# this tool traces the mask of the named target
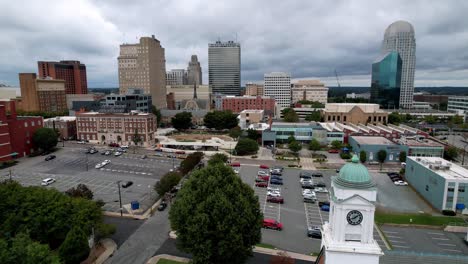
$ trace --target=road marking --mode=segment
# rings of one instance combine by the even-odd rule
[[[402,244],[407,244],[407,243],[403,241],[389,240],[389,241],[393,243],[396,243],[399,244],[397,243]]]
[[[431,237],[431,239],[438,240],[442,240],[446,241],[450,239],[446,238],[437,238]]]
[[[406,246],[393,245],[392,244],[393,247],[398,248],[411,248]]]
[[[385,235],[388,237],[393,238],[400,238],[400,239],[403,237],[389,235]]]
[[[458,245],[452,244],[451,244],[437,243],[439,244],[437,245],[446,246],[451,246],[455,247]]]
[[[390,231],[383,231],[386,233],[394,234],[398,234],[400,232]]]
[[[463,251],[458,250],[446,249],[441,249],[445,251],[457,252],[461,253]]]
[[[427,234],[438,235],[444,236],[443,235],[445,234],[441,233],[427,232]]]

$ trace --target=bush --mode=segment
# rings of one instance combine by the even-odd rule
[[[115,233],[116,231],[116,226],[112,224],[108,224],[102,223],[101,224],[97,226],[96,233],[98,239],[109,237]]]
[[[182,173],[184,175],[191,171],[197,164],[199,164],[203,157],[203,153],[201,152],[194,152],[189,155],[181,162],[180,169]]]
[[[351,158],[351,154],[350,153],[346,153],[342,152],[341,154],[340,152],[340,157],[343,159],[350,159]]]
[[[73,228],[68,233],[63,243],[59,248],[59,255],[64,262],[65,263],[80,263],[88,257],[90,249],[88,243],[87,237],[83,230],[79,228]]]
[[[451,210],[443,210],[442,213],[443,215],[450,216],[456,216],[456,212]]]
[[[163,196],[166,192],[170,191],[175,185],[177,185],[182,178],[181,174],[177,172],[169,172],[164,175],[161,179],[161,180],[157,182],[154,188],[155,190],[159,195],[159,196]]]
[[[224,164],[229,160],[228,156],[222,153],[218,153],[214,155],[208,160],[208,165],[214,165],[219,163]]]
[[[243,138],[239,140],[235,148],[235,150],[237,155],[243,155],[254,154],[258,151],[259,147],[257,142],[254,140],[247,138]]]

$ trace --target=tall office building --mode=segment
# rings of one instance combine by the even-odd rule
[[[53,61],[38,61],[38,69],[39,77],[43,79],[49,77],[54,79],[58,79],[65,80],[65,90],[66,94],[87,94],[88,92],[87,83],[86,66],[78,61],[61,61],[57,62]]]
[[[209,84],[212,88],[212,92],[215,93],[227,95],[240,95],[241,71],[241,53],[240,44],[232,41],[224,42],[216,41],[216,43],[210,44],[208,49],[209,63]]]
[[[22,110],[27,111],[61,112],[67,110],[66,97],[66,81],[64,80],[53,79],[52,77],[40,78],[39,79],[35,73],[20,73],[19,78],[22,100]]]
[[[264,74],[264,95],[267,96],[273,97],[278,105],[282,107],[291,107],[291,80],[290,74],[281,72],[273,72],[268,74]]]
[[[202,79],[202,69],[198,60],[197,55],[192,55],[188,65],[187,72],[188,72],[187,76],[188,80],[187,79],[187,84],[190,85],[196,84],[198,86],[203,84]]]
[[[154,35],[151,37],[141,37],[139,43],[133,44],[124,44],[120,45],[120,54],[118,58],[119,72],[119,78],[120,94],[126,94],[128,89],[131,88],[143,89],[145,94],[151,94],[152,98],[152,104],[160,109],[166,107],[166,71],[165,50],[161,45],[159,40],[155,39]]]
[[[382,54],[393,51],[397,51],[400,56],[402,61],[402,69],[400,89],[400,97],[399,104],[400,108],[411,108],[413,103],[415,66],[416,58],[416,46],[415,35],[413,27],[411,24],[405,21],[396,21],[387,28],[384,35],[384,39],[382,45]]]
[[[183,85],[187,84],[187,72],[183,69],[175,69],[168,71],[166,74],[166,85],[170,85],[172,86],[179,85]]]
[[[402,61],[397,51],[392,51],[382,55],[372,64],[371,98],[370,98],[372,103],[380,104],[381,107],[385,109],[394,109],[399,108],[400,94],[401,94],[400,90],[402,70]]]

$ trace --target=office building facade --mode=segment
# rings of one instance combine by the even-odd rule
[[[166,74],[166,85],[183,85],[187,84],[187,72],[183,69],[175,69],[168,71]]]
[[[264,110],[266,115],[274,115],[275,111],[276,103],[274,99],[270,97],[262,96],[256,96],[258,97],[250,96],[225,96],[220,100],[222,100],[221,105],[222,105],[221,110],[229,110],[235,113],[239,113],[245,110]]]
[[[143,89],[145,94],[151,94],[152,98],[152,104],[160,109],[166,107],[166,71],[165,50],[161,45],[160,41],[158,40],[152,34],[152,37],[141,37],[139,43],[135,44],[124,44],[120,45],[120,54],[118,58],[119,74],[119,85],[121,94],[126,94],[129,88]]]
[[[274,98],[278,106],[285,107],[291,107],[291,79],[290,74],[281,72],[273,72],[268,74],[264,74],[264,95]]]
[[[199,61],[198,60],[197,55],[192,55],[188,65],[187,72],[187,84],[190,85],[201,85],[203,84],[202,75],[202,69]]]
[[[232,41],[225,42],[217,41],[215,43],[209,44],[208,51],[208,57],[209,61],[208,64],[209,70],[208,76],[210,85],[213,93],[218,93],[226,95],[240,95],[241,73],[241,49],[240,44]]]
[[[61,112],[67,110],[66,90],[65,86],[67,81],[63,80],[58,80],[51,77],[43,78],[37,78],[36,73],[20,73],[19,76],[20,86],[22,101],[21,106],[23,111],[33,111],[56,112]]]
[[[291,91],[292,103],[296,103],[299,101],[304,100],[322,103],[323,104],[327,104],[328,94],[328,88],[324,84],[317,80],[300,80],[296,83],[294,83]]]
[[[402,61],[399,55],[395,50],[382,55],[372,64],[371,91],[371,102],[378,104],[384,109],[397,109],[399,108],[402,65]]]
[[[86,66],[78,61],[61,61],[57,62],[51,61],[38,61],[38,69],[39,77],[44,79],[45,78],[50,77],[54,79],[60,79],[65,81],[65,90],[66,94],[87,94],[88,92],[87,81]]]
[[[382,45],[382,54],[386,54],[388,52],[397,51],[402,61],[402,68],[400,88],[400,97],[399,104],[400,108],[411,108],[413,103],[415,69],[416,61],[416,46],[415,33],[412,25],[405,21],[396,21],[387,28],[384,35],[384,39]]]
[[[263,96],[264,94],[264,86],[263,84],[247,83],[246,86],[245,91],[245,95],[250,96]]]

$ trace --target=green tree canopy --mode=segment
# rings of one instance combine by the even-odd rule
[[[307,121],[311,121],[320,122],[321,120],[321,115],[320,111],[315,111],[317,110],[313,111],[305,117],[306,122]]]
[[[253,140],[257,141],[261,136],[262,135],[258,133],[257,130],[253,129],[248,129],[247,132],[247,137]]]
[[[367,153],[363,150],[361,151],[360,152],[360,157],[359,155],[360,161],[361,163],[365,163],[367,160]]]
[[[227,110],[225,111],[213,111],[206,114],[204,118],[204,125],[209,128],[213,128],[217,130],[228,129],[235,128],[238,124],[238,122],[237,115],[233,114],[231,110]]]
[[[464,120],[462,116],[456,115],[452,117],[451,116],[449,122],[451,122],[451,123],[459,125],[464,123]]]
[[[399,113],[395,112],[393,112],[388,115],[388,123],[390,124],[399,125],[402,121],[402,119]]]
[[[296,155],[302,148],[302,144],[297,141],[292,141],[294,142],[291,142],[288,146],[290,150],[291,151],[295,153]]]
[[[208,161],[208,165],[213,165],[221,163],[221,164],[225,164],[228,160],[228,156],[222,153],[217,153],[212,156],[211,157]]]
[[[237,155],[245,155],[254,154],[258,151],[259,147],[257,142],[251,139],[247,138],[243,138],[239,140],[235,148]]]
[[[399,161],[402,162],[406,162],[406,159],[407,155],[405,151],[401,151],[399,154]]]
[[[299,118],[297,114],[294,110],[295,109],[290,108],[286,108],[282,110],[283,116],[283,120],[286,122],[298,122],[299,120]]]
[[[252,253],[253,246],[261,241],[262,214],[259,205],[258,197],[250,186],[244,183],[231,169],[226,166],[218,164],[194,172],[178,193],[178,197],[173,204],[169,213],[169,218],[172,229],[176,231],[178,236],[177,243],[178,248],[193,255],[193,264],[212,264],[223,263],[229,264],[244,263]]]
[[[86,233],[80,228],[75,227],[70,230],[67,235],[64,241],[59,248],[59,254],[64,263],[69,264],[67,263],[74,264],[79,264],[88,257],[90,249],[89,247]]]
[[[337,140],[333,140],[331,143],[332,148],[334,149],[338,149],[342,148],[342,144],[343,145],[341,141]]]
[[[309,146],[309,150],[314,151],[314,152],[317,151],[321,149],[321,146],[318,140],[314,138],[310,141]]]
[[[0,262],[4,264],[15,264],[19,263],[38,264],[57,264],[61,263],[59,257],[53,252],[52,252],[47,244],[41,244],[32,240],[27,234],[23,233],[19,233],[9,241],[0,238]]]
[[[151,109],[153,114],[156,116],[157,120],[157,126],[159,127],[161,123],[162,117],[160,110],[155,107],[157,106],[152,105],[152,108]]]
[[[230,137],[236,139],[241,136],[242,132],[241,128],[238,126],[235,127],[230,129],[229,134]]]
[[[175,186],[179,183],[182,178],[182,175],[178,172],[168,172],[156,183],[154,188],[156,192],[157,192],[159,196],[162,196],[169,191]]]
[[[288,138],[288,144],[290,144],[295,141],[296,141],[295,137],[292,135],[291,134]]]
[[[382,149],[383,150],[379,150],[377,154],[377,158],[380,163],[380,169],[382,169],[382,165],[385,161],[387,157],[387,153],[386,151]]]
[[[84,184],[79,184],[75,187],[73,187],[69,189],[65,192],[66,194],[72,197],[78,197],[90,200],[94,199],[93,198],[93,192]]]
[[[172,125],[175,129],[180,130],[185,130],[191,127],[192,125],[192,113],[183,111],[185,112],[177,113],[171,120]]]
[[[58,142],[58,138],[56,133],[53,129],[49,128],[39,128],[34,132],[33,137],[33,142],[36,147],[38,147],[43,150],[46,151],[52,150],[56,146]]]
[[[457,148],[453,146],[449,146],[444,152],[444,158],[448,160],[456,160],[459,154],[459,153]]]
[[[433,124],[437,122],[438,120],[438,118],[432,115],[429,115],[424,117],[424,121],[429,124]]]
[[[200,163],[200,162],[203,158],[204,154],[201,152],[195,152],[190,154],[181,162],[180,166],[180,170],[184,175],[191,171],[191,170],[195,168],[196,165]]]
[[[310,105],[311,108],[324,108],[325,106],[325,105],[319,102],[315,101],[304,100],[301,100],[297,102],[304,105]]]

